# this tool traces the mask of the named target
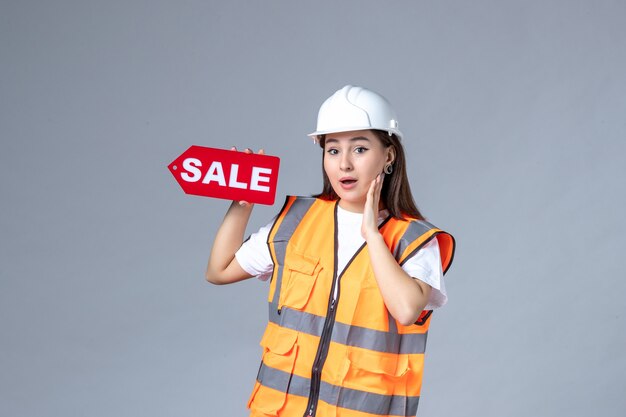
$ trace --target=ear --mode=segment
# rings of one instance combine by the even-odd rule
[[[386,164],[393,164],[393,163],[395,160],[396,155],[394,146],[389,146],[387,149],[387,153]]]

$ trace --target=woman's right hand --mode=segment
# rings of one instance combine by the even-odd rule
[[[255,204],[253,204],[243,200],[241,200],[237,203],[242,207],[251,207]],[[252,154],[254,152],[249,148],[245,148],[244,153],[248,154]],[[260,149],[258,152],[259,155],[263,155],[265,154],[264,149]],[[237,151],[237,149],[234,145],[232,148],[231,146],[231,151]]]

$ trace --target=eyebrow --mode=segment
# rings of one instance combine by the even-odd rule
[[[370,142],[369,141],[371,140],[366,137],[361,136],[357,136],[350,139],[348,140],[351,142],[359,141],[362,140]],[[338,139],[328,138],[325,142],[326,144],[331,143],[338,143],[339,141]]]

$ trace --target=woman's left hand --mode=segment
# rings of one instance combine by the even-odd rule
[[[362,237],[366,240],[374,234],[379,234],[378,225],[378,216],[380,197],[384,178],[384,174],[380,173],[372,182],[368,191],[364,208],[361,232]]]

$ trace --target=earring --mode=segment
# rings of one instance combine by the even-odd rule
[[[391,174],[393,172],[393,168],[392,164],[387,164],[384,168],[384,173],[387,174]]]

